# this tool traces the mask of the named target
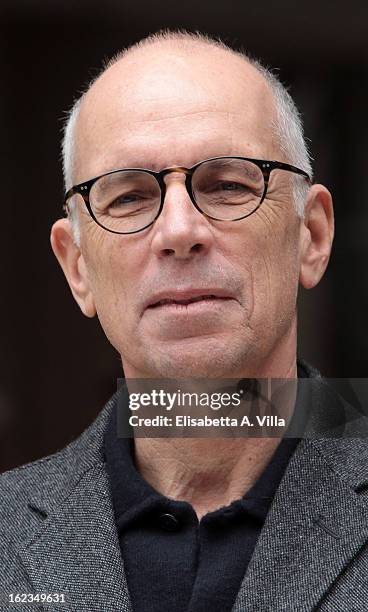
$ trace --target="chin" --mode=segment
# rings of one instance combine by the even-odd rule
[[[247,358],[245,344],[238,344],[233,341],[221,342],[212,337],[200,342],[194,342],[189,346],[184,347],[177,344],[169,348],[157,348],[149,354],[153,357],[146,362],[145,370],[152,372],[152,377],[183,378],[224,378],[236,376],[238,372],[246,367]]]

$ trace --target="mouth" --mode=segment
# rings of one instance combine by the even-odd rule
[[[202,304],[202,306],[219,305],[227,301],[233,301],[237,298],[223,290],[214,290],[212,289],[207,292],[203,292],[203,289],[192,289],[190,290],[178,290],[163,292],[161,292],[146,302],[144,309],[150,310],[162,308],[168,308],[172,307],[188,309],[192,304]]]
[[[148,308],[156,308],[161,306],[170,305],[188,305],[194,303],[203,301],[222,300],[222,301],[227,300],[232,298],[225,298],[214,295],[208,294],[210,295],[204,294],[206,295],[201,295],[196,297],[185,299],[177,299],[165,298],[148,306]]]

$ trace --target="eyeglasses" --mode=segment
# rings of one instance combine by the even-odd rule
[[[109,232],[120,234],[131,234],[144,230],[155,222],[163,209],[166,191],[165,176],[171,173],[181,173],[185,175],[185,186],[192,203],[200,213],[211,219],[219,221],[238,221],[247,217],[255,212],[265,200],[271,172],[276,169],[288,171],[302,176],[310,183],[310,177],[306,172],[294,166],[282,162],[261,160],[237,156],[233,157],[224,156],[211,158],[200,162],[190,168],[176,167],[164,169],[159,172],[138,168],[128,168],[109,172],[74,186],[65,195],[64,209],[67,214],[70,210],[70,199],[77,194],[81,195],[90,215],[97,224]]]

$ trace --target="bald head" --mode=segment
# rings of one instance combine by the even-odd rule
[[[261,74],[251,65],[235,55],[222,49],[194,42],[184,47],[175,48],[173,41],[163,41],[154,45],[138,48],[119,59],[105,71],[87,92],[81,104],[76,131],[76,151],[75,180],[81,181],[113,168],[119,158],[122,165],[133,167],[145,160],[145,166],[157,170],[168,165],[193,164],[201,160],[204,142],[208,142],[209,148],[219,117],[228,124],[229,134],[234,120],[242,124],[242,116],[247,120],[248,141],[237,151],[238,155],[247,148],[255,156],[275,157],[277,146],[273,138],[272,126],[276,120],[275,105],[271,89]],[[197,132],[193,132],[193,116],[206,118],[206,123],[195,126]],[[233,143],[229,141],[224,147],[222,154],[230,154]],[[183,160],[182,152],[190,148],[193,158]],[[125,152],[133,150],[134,157],[126,158]],[[167,159],[162,153],[169,142]],[[110,143],[108,150],[102,145],[106,140]]]

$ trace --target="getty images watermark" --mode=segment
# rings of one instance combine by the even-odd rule
[[[176,414],[169,416],[160,413],[150,417],[133,414],[129,416],[129,424],[133,427],[217,427],[251,427],[255,425],[245,413],[240,417],[234,414],[234,409],[240,407],[244,393],[243,388],[231,393],[227,392],[199,392],[182,391],[180,388],[173,392],[169,392],[162,389],[153,389],[149,392],[135,392],[129,393],[129,409],[136,412],[141,408],[147,408],[151,409],[158,408],[169,412],[176,411],[180,408],[196,409],[194,414]],[[285,419],[275,414],[255,414],[256,423],[259,427],[268,426],[285,427]],[[232,415],[222,415],[212,416],[208,414],[198,415],[197,411],[207,409],[218,411],[225,408],[230,408]]]
[[[123,437],[318,437],[367,437],[368,427],[368,379],[314,379],[143,379],[119,379],[117,399],[118,436]]]

